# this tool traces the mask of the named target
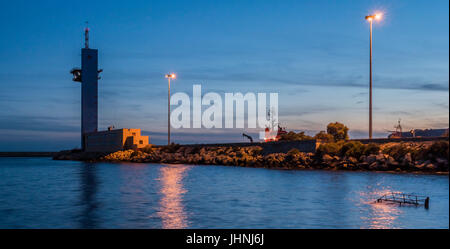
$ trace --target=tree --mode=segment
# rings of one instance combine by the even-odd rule
[[[324,131],[321,131],[314,136],[314,137],[317,141],[318,140],[325,142],[333,142],[334,140],[334,136],[330,134],[328,134]]]
[[[346,140],[350,139],[349,138],[348,135],[348,131],[349,129],[344,124],[337,122],[333,123],[331,123],[327,125],[327,133],[333,136],[335,141]]]

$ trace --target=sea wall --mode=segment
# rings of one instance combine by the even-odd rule
[[[320,144],[311,152],[305,152],[298,149],[312,149],[316,142],[304,143],[281,142],[262,144],[257,143],[237,144],[222,146],[224,144],[194,145],[181,145],[173,144],[169,146],[148,147],[138,150],[132,150],[118,151],[110,154],[100,153],[86,153],[79,151],[67,151],[56,154],[53,159],[63,160],[101,161],[118,162],[153,163],[219,165],[231,166],[254,167],[285,169],[312,169],[345,170],[385,171],[408,172],[423,172],[448,174],[449,156],[449,141],[437,141],[405,142],[391,142],[380,144],[375,143],[365,144],[358,141],[342,141],[334,143],[326,143]]]
[[[187,146],[173,145],[137,151],[130,150],[116,152],[101,158],[99,161],[149,163],[190,164],[219,165],[284,169],[312,169],[345,170],[385,171],[408,172],[423,172],[448,174],[448,141],[405,143],[386,143],[381,146],[374,144],[365,145],[356,141],[331,143],[318,147],[315,153],[309,152],[301,152],[296,149],[292,149],[286,153],[274,153],[264,154],[262,146],[207,146],[203,147],[197,146]]]

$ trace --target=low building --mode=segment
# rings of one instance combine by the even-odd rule
[[[408,132],[394,132],[387,137],[389,138],[404,138],[423,137],[439,137],[448,136],[449,129],[448,128],[446,129],[414,129]]]
[[[137,149],[142,148],[149,144],[149,136],[141,136],[141,129],[115,129],[109,128],[105,131],[95,132],[85,134],[85,143],[84,147],[86,152],[113,152],[121,150],[132,149]]]

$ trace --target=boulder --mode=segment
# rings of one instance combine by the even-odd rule
[[[449,166],[448,165],[448,160],[444,158],[436,158],[436,163],[437,161],[438,166],[443,167]]]
[[[354,164],[358,163],[358,160],[357,159],[353,157],[349,157],[348,160],[349,162]]]
[[[388,157],[386,161],[388,165],[397,166],[399,164],[393,157],[389,156]]]
[[[327,162],[334,160],[333,159],[333,157],[329,156],[331,155],[325,154],[322,156],[322,161]]]
[[[414,166],[415,168],[420,170],[424,168],[426,165],[425,163],[419,163],[421,164],[417,164]]]
[[[370,155],[366,157],[366,162],[370,165],[377,161],[377,159],[376,155]]]
[[[411,153],[408,152],[404,157],[403,160],[403,164],[406,165],[410,165],[412,164],[412,160]]]
[[[383,154],[380,154],[376,155],[376,160],[379,161],[384,162],[385,160],[385,155]]]
[[[190,147],[185,147],[184,153],[185,155],[189,154],[193,154],[192,153],[194,149],[193,147],[189,146]]]
[[[378,169],[378,165],[377,162],[373,162],[369,165],[369,169],[373,170],[377,170]]]
[[[427,170],[431,170],[434,171],[438,169],[438,166],[434,164],[430,163],[428,165],[427,163],[425,167]]]

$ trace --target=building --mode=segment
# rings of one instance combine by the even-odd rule
[[[83,151],[94,152],[113,152],[125,149],[137,149],[145,147],[149,142],[148,136],[141,136],[141,129],[114,129],[111,127],[106,131],[98,132],[98,86],[99,74],[103,71],[98,69],[98,50],[89,48],[89,28],[85,28],[85,46],[81,51],[81,68],[73,68],[70,73],[73,74],[73,81],[81,83],[81,145]]]
[[[85,140],[85,134],[95,132],[98,130],[98,84],[99,74],[103,71],[98,69],[98,50],[89,48],[89,28],[86,27],[85,32],[85,48],[82,48],[81,53],[81,69],[75,68],[71,70],[71,74],[73,74],[73,81],[81,83],[81,132],[82,148],[84,151]]]
[[[108,128],[107,131],[94,132],[85,134],[85,138],[84,151],[91,152],[113,152],[121,150],[132,149],[137,149],[142,148],[149,144],[149,136],[141,136],[141,129],[116,129]]]
[[[387,137],[389,138],[403,138],[422,137],[439,137],[448,136],[449,132],[448,134],[449,129],[445,129],[414,129],[410,131],[406,132],[394,132]]]

